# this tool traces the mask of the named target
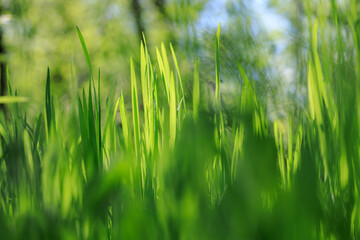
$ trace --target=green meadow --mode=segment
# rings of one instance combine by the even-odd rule
[[[303,83],[304,99],[289,99],[286,107],[280,107],[282,116],[272,114],[269,97],[254,78],[254,71],[264,71],[260,66],[256,69],[246,67],[242,60],[230,58],[234,80],[231,93],[222,90],[226,84],[223,77],[227,70],[224,66],[226,47],[223,43],[222,24],[209,35],[212,55],[208,81],[204,79],[202,59],[192,52],[189,69],[185,69],[178,56],[183,54],[168,41],[150,48],[145,33],[137,44],[136,55],[127,55],[128,70],[124,74],[128,79],[129,87],[109,93],[102,91],[102,68],[94,65],[86,34],[77,26],[73,28],[82,56],[80,60],[87,65],[85,83],[75,89],[66,103],[57,95],[51,66],[43,66],[42,104],[36,112],[22,107],[33,102],[31,97],[20,94],[12,80],[11,65],[6,72],[6,95],[0,97],[0,102],[5,108],[0,114],[0,239],[232,239],[358,239],[360,234],[360,50],[359,3],[354,0],[348,1],[349,9],[339,8],[337,0],[319,2],[316,15],[310,1],[304,4],[304,17],[307,22],[302,43],[306,50],[303,56],[294,54],[291,59],[299,62],[296,69]]]

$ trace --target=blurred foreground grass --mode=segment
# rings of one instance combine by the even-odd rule
[[[48,72],[45,91],[45,109],[39,114],[36,122],[29,122],[19,106],[25,99],[17,95],[8,81],[8,96],[0,100],[8,106],[7,118],[1,114],[0,129],[1,140],[0,153],[0,239],[357,239],[360,232],[359,165],[360,87],[360,46],[356,10],[347,17],[353,41],[351,46],[345,44],[340,27],[336,24],[335,41],[326,40],[324,18],[311,19],[307,73],[308,99],[306,107],[287,112],[285,121],[269,121],[267,107],[257,96],[253,83],[240,63],[236,63],[242,83],[236,86],[241,90],[234,96],[235,108],[226,108],[220,89],[220,24],[215,37],[215,87],[213,95],[204,95],[204,86],[199,73],[199,60],[195,61],[191,95],[183,85],[175,53],[171,45],[157,47],[155,60],[150,58],[146,43],[140,43],[140,67],[136,67],[130,57],[131,92],[122,93],[119,97],[107,96],[106,102],[101,102],[101,72],[93,69],[83,36],[77,28],[90,74],[88,87],[73,98],[71,108],[65,111],[61,103],[52,98],[50,69]],[[125,96],[131,96],[131,112],[126,110]],[[337,24],[336,1],[332,1],[333,19]]]

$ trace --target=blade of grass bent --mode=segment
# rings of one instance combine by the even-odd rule
[[[76,26],[77,31],[80,42],[86,59],[90,72],[91,75],[92,73],[92,69],[90,59],[87,48],[85,42],[85,41],[81,32],[78,26]]]

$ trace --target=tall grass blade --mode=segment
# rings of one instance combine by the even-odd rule
[[[48,134],[50,133],[51,129],[52,110],[51,98],[50,87],[50,70],[48,66],[47,72],[46,87],[45,95],[45,99],[46,117],[46,121],[47,119],[46,125],[47,123]]]
[[[196,62],[195,60],[194,68],[193,87],[193,117],[196,121],[197,120],[199,112],[200,96],[200,89],[199,70],[199,58],[197,58]]]
[[[186,112],[186,107],[185,96],[183,87],[182,80],[179,68],[178,63],[175,52],[174,51],[172,44],[170,42],[170,47],[173,59],[176,69],[180,85],[181,92],[182,96],[181,99],[183,99],[184,104],[184,108]]]
[[[129,137],[129,132],[127,120],[125,106],[124,101],[124,97],[122,91],[121,94],[119,104],[120,114],[121,118],[122,128],[125,144],[126,147],[129,147],[130,140]]]
[[[140,146],[140,133],[139,114],[138,97],[137,90],[136,75],[132,58],[130,58],[131,76],[131,86],[132,106],[133,123],[134,133],[134,142],[135,152],[137,156],[139,156]]]
[[[221,106],[220,89],[220,50],[220,37],[221,23],[219,23],[216,34],[216,38],[215,55],[215,64],[216,72],[215,70],[216,76],[216,80],[215,97],[215,104],[218,111]]]

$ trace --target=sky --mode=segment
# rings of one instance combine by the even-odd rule
[[[249,6],[253,9],[254,13],[258,19],[261,27],[261,31],[266,31],[269,33],[274,32],[278,32],[280,36],[285,35],[290,26],[289,22],[285,18],[278,14],[275,10],[268,7],[268,0],[248,0]],[[220,22],[224,25],[226,24],[228,17],[226,6],[227,0],[213,0],[208,2],[198,21],[197,26],[198,29],[212,29],[216,28]],[[276,52],[281,53],[285,49],[286,43],[282,38],[275,40]],[[255,33],[260,30],[254,29]]]
[[[286,31],[286,30],[289,26],[285,19],[275,12],[274,10],[267,7],[267,0],[253,0],[252,3],[253,8],[255,11],[258,17],[260,18],[263,25],[268,31]],[[220,1],[224,1],[226,0],[222,0]]]
[[[249,0],[250,4],[249,4],[253,9],[255,13],[260,20],[266,30],[270,32],[273,31],[284,31],[288,28],[288,24],[285,19],[275,12],[274,10],[267,7],[268,0]],[[226,23],[227,19],[227,15],[226,4],[227,0],[213,0],[208,2],[201,16],[198,24],[203,28],[209,28],[217,27],[219,22]]]
[[[275,9],[268,8],[268,0],[247,0],[247,4],[252,8],[253,12],[259,21],[260,28],[253,28],[255,34],[261,31],[265,31],[269,33],[277,32],[277,37],[274,41],[276,55],[274,59],[276,62],[277,70],[286,85],[284,87],[291,90],[291,83],[294,78],[294,73],[290,63],[282,61],[282,54],[287,45],[286,38],[290,28],[290,23],[284,17],[277,13]],[[228,17],[226,6],[227,0],[213,0],[209,1],[201,15],[197,25],[198,29],[212,29],[217,28],[219,22],[225,25]]]

